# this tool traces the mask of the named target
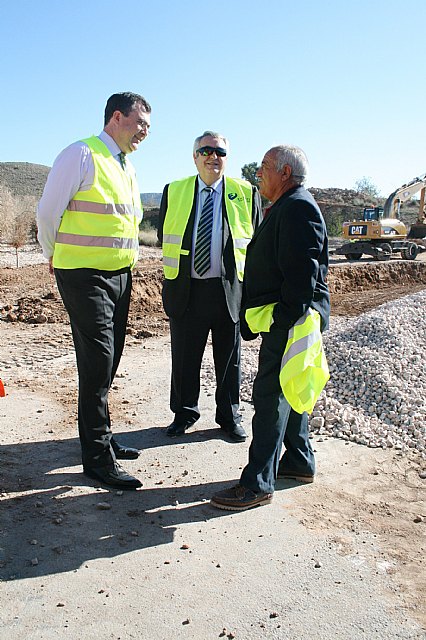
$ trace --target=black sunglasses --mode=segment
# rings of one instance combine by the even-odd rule
[[[219,147],[204,146],[198,149],[197,149],[196,153],[203,156],[212,156],[214,152],[219,157],[224,157],[227,155],[227,151],[225,148]]]

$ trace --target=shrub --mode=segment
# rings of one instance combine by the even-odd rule
[[[36,225],[36,198],[33,196],[15,196],[6,187],[0,187],[0,239],[15,248],[16,254],[16,266],[19,267],[19,249],[29,242],[31,230]]]
[[[152,228],[147,230],[139,230],[139,244],[145,246],[156,246],[158,242],[157,239],[157,234],[156,229]]]

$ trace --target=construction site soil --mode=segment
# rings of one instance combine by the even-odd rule
[[[125,467],[144,481],[143,491],[123,496],[97,488],[81,474],[76,424],[76,369],[68,320],[48,266],[32,248],[20,268],[0,262],[0,373],[7,395],[0,399],[0,574],[4,601],[1,605],[5,638],[165,638],[298,639],[424,638],[426,589],[424,569],[426,509],[422,500],[426,480],[425,461],[415,452],[373,449],[331,438],[313,438],[318,460],[318,475],[313,485],[277,491],[272,505],[242,515],[216,513],[206,502],[214,490],[236,477],[246,460],[248,444],[235,446],[218,437],[214,424],[214,395],[203,392],[203,417],[197,430],[178,442],[165,438],[163,427],[171,420],[168,405],[169,361],[168,326],[161,304],[162,271],[158,248],[143,250],[144,257],[135,270],[127,344],[110,400],[115,431],[124,434],[124,442],[142,449],[140,461],[126,461]],[[356,262],[332,259],[329,275],[333,317],[357,316],[391,300],[426,289],[426,253],[414,261]],[[136,599],[152,603],[138,618]],[[250,430],[251,406],[244,402],[245,427]],[[310,616],[299,616],[300,600],[305,600]],[[280,579],[280,597],[272,585]]]
[[[422,290],[426,287],[426,253],[422,253],[415,261],[392,260],[388,262],[377,262],[362,260],[356,263],[349,263],[342,259],[333,259],[331,264],[328,279],[332,302],[332,315],[345,316],[357,316],[387,301]],[[40,256],[36,253],[39,263],[25,266],[17,269],[12,267],[0,269],[0,318],[7,321],[35,324],[66,322],[67,316],[57,291],[53,277],[49,274],[46,264],[40,262]],[[159,249],[151,248],[143,251],[147,256],[139,262],[133,273],[133,290],[128,333],[144,337],[163,334],[167,329],[167,319],[163,311],[161,298],[162,270]]]

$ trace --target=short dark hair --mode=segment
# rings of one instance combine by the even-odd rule
[[[141,104],[147,113],[151,113],[151,107],[150,105],[143,96],[130,92],[124,92],[111,95],[108,99],[106,104],[104,118],[104,126],[108,124],[114,112],[118,110],[127,117],[137,104]]]

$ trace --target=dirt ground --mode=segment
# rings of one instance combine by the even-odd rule
[[[246,460],[249,442],[239,446],[226,441],[214,425],[214,397],[204,385],[201,405],[204,415],[193,432],[170,442],[162,430],[170,421],[168,390],[170,370],[167,325],[161,306],[161,268],[157,250],[150,250],[136,268],[126,350],[110,398],[115,433],[121,433],[123,442],[143,449],[141,457],[124,465],[144,482],[142,491],[121,494],[96,487],[82,475],[76,433],[76,371],[70,332],[62,303],[45,264],[0,268],[0,373],[7,395],[0,399],[0,633],[2,639],[40,638],[155,639],[184,638],[291,639],[426,638],[425,526],[425,463],[418,455],[365,447],[330,438],[313,437],[318,460],[318,475],[313,486],[281,481],[271,506],[237,515],[211,509],[207,501],[216,489],[237,478]],[[415,261],[349,264],[336,259],[329,272],[333,316],[356,316],[386,301],[426,288],[426,254]],[[250,431],[251,405],[244,402],[245,428]]]

